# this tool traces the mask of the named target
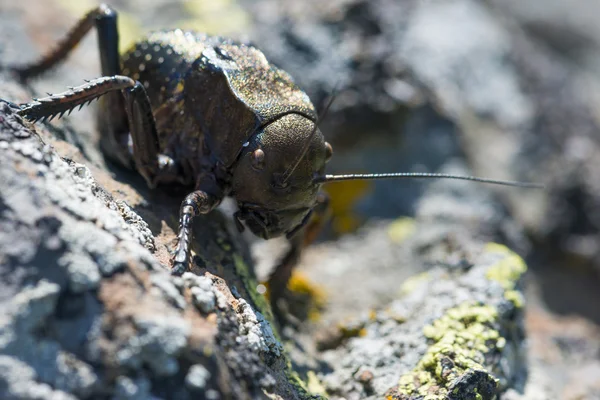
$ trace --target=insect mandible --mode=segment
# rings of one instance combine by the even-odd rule
[[[189,268],[192,220],[196,215],[210,213],[227,195],[235,199],[239,209],[233,216],[239,230],[243,230],[245,225],[256,235],[265,239],[286,235],[292,247],[270,277],[271,303],[276,304],[298,259],[302,245],[302,231],[314,210],[322,210],[326,204],[326,197],[321,190],[322,183],[353,179],[416,178],[447,178],[523,187],[540,187],[536,184],[443,174],[407,173],[325,175],[325,166],[333,151],[317,127],[317,114],[310,100],[286,72],[272,65],[256,47],[227,39],[179,29],[152,33],[121,56],[118,50],[117,12],[103,4],[86,14],[55,49],[33,64],[11,68],[21,80],[32,78],[60,63],[92,28],[97,28],[102,76],[78,87],[19,106],[18,114],[33,121],[60,116],[102,96],[98,116],[103,151],[122,164],[135,168],[151,187],[169,183],[193,184],[195,190],[184,198],[180,210],[178,238],[172,262],[172,274],[181,275]]]

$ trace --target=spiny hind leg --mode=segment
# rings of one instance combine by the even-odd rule
[[[150,103],[144,88],[140,83],[128,77],[118,75],[91,80],[82,86],[71,88],[65,92],[34,100],[33,102],[23,105],[18,112],[21,116],[33,121],[49,119],[69,113],[76,107],[81,107],[99,97],[109,94],[115,94],[124,99],[123,111],[127,119],[127,123],[131,133],[131,146],[125,146],[125,150],[130,153],[136,168],[147,181],[149,186],[153,187],[159,182],[168,182],[178,178],[178,169],[176,164],[167,157],[159,154],[158,136],[156,131],[155,122]]]
[[[152,188],[159,182],[167,183],[180,180],[179,169],[174,161],[159,153],[158,138],[151,106],[143,86],[132,79],[120,75],[119,40],[117,25],[118,13],[106,5],[102,4],[86,14],[55,49],[36,62],[12,69],[23,80],[37,76],[63,61],[72,50],[93,27],[97,28],[99,50],[103,77],[76,88],[72,88],[67,92],[41,99],[25,107],[21,114],[33,120],[49,118],[69,112],[75,107],[102,96],[98,118],[98,126],[102,134],[100,142],[105,155],[130,168],[133,163]]]
[[[117,25],[118,14],[107,5],[102,4],[87,13],[67,34],[58,44],[55,48],[34,62],[9,68],[23,81],[37,77],[64,61],[71,52],[80,42],[91,29],[96,28],[97,32],[102,76],[109,77],[120,75],[119,40]],[[102,98],[98,115],[98,126],[102,134],[101,139],[101,145],[105,154],[124,165],[130,166],[131,162],[127,149],[129,130],[124,100],[121,94],[114,91],[108,93]]]
[[[117,12],[105,4],[102,4],[90,11],[71,29],[63,40],[54,49],[43,56],[37,61],[20,66],[14,66],[9,68],[16,73],[20,79],[24,81],[37,76],[49,70],[64,60],[92,28],[96,27],[98,34],[98,43],[100,51],[102,70],[102,74],[106,76],[119,74],[118,34],[117,27]]]

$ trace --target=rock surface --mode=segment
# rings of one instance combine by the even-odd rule
[[[277,339],[266,317],[257,308],[265,303],[256,304],[246,290],[252,287],[252,273],[242,256],[239,239],[230,233],[229,228],[217,215],[209,216],[204,225],[211,225],[211,236],[197,229],[197,244],[204,238],[212,243],[202,253],[210,266],[174,279],[152,253],[165,244],[156,238],[145,221],[124,202],[116,199],[98,185],[85,165],[60,157],[50,145],[45,143],[16,116],[5,102],[0,108],[0,145],[4,159],[0,165],[1,205],[2,306],[0,397],[5,398],[178,398],[257,398],[269,392],[282,398],[298,398],[302,392],[290,380],[281,342]],[[213,274],[217,269],[228,269],[229,274]]]

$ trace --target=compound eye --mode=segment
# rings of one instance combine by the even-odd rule
[[[333,150],[331,145],[327,142],[325,142],[325,147],[326,153],[325,158],[325,162],[329,162],[333,154]]]
[[[260,170],[264,169],[265,165],[265,154],[263,150],[259,149],[257,149],[252,153],[251,158],[251,164],[254,169],[259,170]]]

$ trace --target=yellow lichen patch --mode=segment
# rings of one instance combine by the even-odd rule
[[[400,295],[405,296],[409,294],[419,286],[430,278],[428,272],[424,272],[410,277],[403,282],[400,288]]]
[[[321,311],[324,307],[326,303],[326,296],[324,290],[317,285],[313,283],[304,275],[298,271],[294,271],[288,283],[287,287],[293,294],[297,294],[303,297],[310,299],[310,303],[308,313],[308,319],[314,322],[319,320]]]
[[[468,370],[477,370],[486,372],[484,365],[485,356],[493,348],[503,347],[506,341],[493,326],[497,316],[496,308],[490,306],[465,303],[447,311],[443,316],[423,329],[424,335],[433,342],[415,368],[409,373],[401,377],[398,388],[400,393],[415,396],[422,396],[427,400],[444,399],[447,394],[446,387]]]
[[[526,272],[527,268],[525,263],[521,257],[506,247],[506,246],[494,243],[488,243],[485,247],[485,251],[492,253],[498,253],[505,256],[487,270],[486,277],[489,279],[497,282],[506,290],[514,289],[515,286],[522,274]]]
[[[189,18],[178,22],[177,26],[182,29],[191,29],[210,34],[228,35],[227,34],[244,32],[248,31],[250,23],[250,18],[243,8],[234,0],[196,0],[183,2],[186,11]]]
[[[307,374],[307,388],[310,393],[323,396],[327,396],[326,390],[325,388],[317,376],[314,371],[308,371]]]
[[[516,308],[521,308],[525,305],[525,300],[523,295],[520,291],[514,290],[507,290],[504,295],[505,299],[511,301]]]
[[[357,229],[360,225],[360,220],[355,214],[353,209],[358,200],[364,196],[370,190],[371,183],[367,181],[355,180],[357,181],[344,181],[331,183],[326,185],[325,189],[329,195],[332,218],[332,227],[336,233],[341,234],[351,232]]]
[[[403,217],[399,218],[390,224],[388,228],[388,234],[391,240],[395,243],[401,243],[414,233],[415,229],[415,222],[413,218]]]

